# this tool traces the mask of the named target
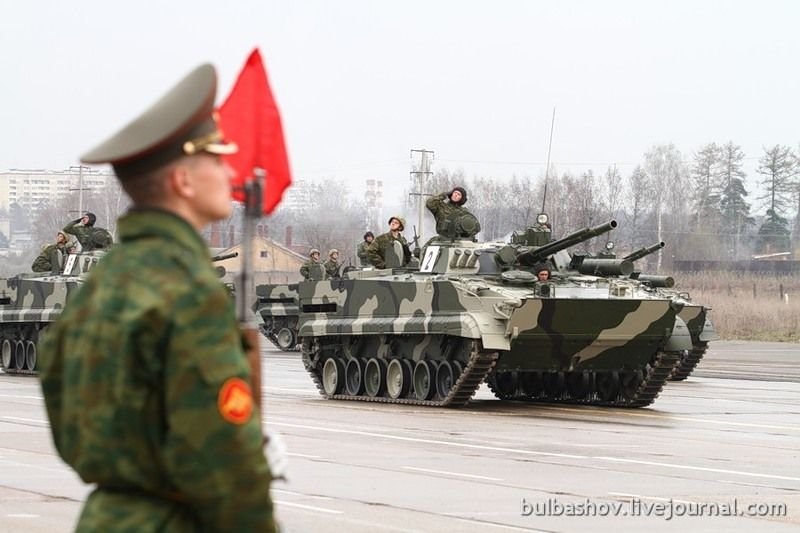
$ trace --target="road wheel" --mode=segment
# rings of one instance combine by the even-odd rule
[[[276,339],[279,346],[281,350],[286,351],[294,351],[297,343],[297,339],[294,331],[289,328],[285,327],[279,330],[276,335]]]
[[[435,378],[436,372],[434,364],[430,361],[424,360],[419,360],[415,366],[413,375],[414,387],[414,392],[417,399],[422,400],[428,400],[432,398],[435,391]]]
[[[373,397],[382,396],[385,391],[387,368],[387,364],[385,360],[376,358],[372,358],[367,363],[365,373],[365,386],[367,395]]]
[[[345,389],[348,395],[355,396],[361,395],[364,390],[364,363],[362,359],[356,358],[352,358],[347,363],[345,370]]]
[[[331,357],[325,361],[322,373],[322,378],[323,388],[326,394],[333,395],[340,393],[344,386],[344,365],[342,361],[337,358]]]
[[[388,365],[386,376],[386,387],[389,397],[394,399],[403,398],[407,396],[411,388],[412,382],[412,369],[409,361],[401,359],[392,359]]]

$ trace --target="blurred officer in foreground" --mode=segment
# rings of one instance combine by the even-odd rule
[[[86,212],[83,216],[69,223],[62,231],[74,235],[80,243],[84,251],[89,251],[108,248],[113,242],[113,238],[106,228],[95,227],[96,215],[90,212]]]
[[[223,139],[212,115],[217,77],[211,64],[196,69],[134,121],[82,157],[83,164],[111,163],[134,207],[117,222],[121,243],[109,251],[45,335],[40,352],[41,380],[54,441],[62,458],[87,482],[98,485],[88,498],[77,525],[78,531],[276,531],[269,489],[273,477],[262,449],[261,414],[253,396],[262,392],[251,387],[251,374],[230,297],[217,278],[200,231],[211,222],[227,218],[231,212],[231,169],[219,156],[237,150]]]

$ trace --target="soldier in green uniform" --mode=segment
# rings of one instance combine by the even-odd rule
[[[52,433],[59,454],[85,482],[95,484],[79,518],[77,531],[276,531],[269,488],[273,477],[263,450],[262,415],[253,395],[262,393],[251,385],[251,373],[230,297],[215,275],[208,250],[199,232],[211,222],[227,218],[231,212],[231,169],[219,156],[234,151],[236,146],[225,141],[212,115],[218,77],[210,64],[196,69],[134,121],[82,157],[83,164],[111,163],[134,207],[118,221],[121,243],[110,250],[43,336],[40,352],[40,376]]]
[[[402,217],[394,216],[389,219],[389,231],[376,237],[367,249],[367,254],[369,262],[376,268],[381,269],[386,268],[386,250],[394,241],[398,241],[402,244],[403,250],[403,257],[402,261],[403,267],[410,262],[411,252],[407,242],[401,233],[404,229],[404,221]]]
[[[361,266],[367,266],[370,264],[368,259],[367,252],[368,247],[372,243],[374,239],[374,235],[371,231],[367,231],[363,237],[363,241],[358,245],[357,250],[357,256],[359,259]]]
[[[328,254],[328,260],[323,264],[328,278],[337,278],[341,277],[340,270],[341,266],[338,261],[338,257],[339,253],[337,249],[331,249]]]
[[[89,251],[107,248],[113,243],[113,237],[105,228],[95,227],[96,217],[95,213],[87,212],[82,217],[71,222],[64,227],[63,232],[74,235],[81,244],[83,251]]]
[[[63,266],[64,255],[66,254],[67,238],[64,232],[58,232],[56,242],[43,248],[41,252],[34,261],[31,268],[33,272],[45,272],[60,273]]]
[[[480,225],[476,217],[463,206],[467,200],[467,194],[465,189],[461,187],[455,187],[450,191],[429,198],[426,203],[426,207],[435,217],[437,234],[442,237],[451,239],[464,238],[473,238],[480,230]]]
[[[306,281],[310,279],[310,270],[313,265],[320,264],[320,252],[317,248],[312,248],[309,253],[309,258],[300,268],[300,273]]]

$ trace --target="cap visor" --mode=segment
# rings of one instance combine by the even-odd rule
[[[212,143],[208,144],[203,147],[202,151],[213,154],[218,155],[229,155],[238,152],[238,144],[231,142],[226,143]]]

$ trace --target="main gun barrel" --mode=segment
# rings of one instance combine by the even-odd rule
[[[661,241],[649,247],[644,247],[631,253],[623,258],[623,259],[631,261],[635,261],[653,253],[659,250],[665,246],[665,241]]]
[[[521,265],[528,266],[533,266],[551,255],[575,245],[608,232],[617,227],[618,223],[613,218],[610,222],[593,227],[588,227],[577,231],[564,237],[537,248],[520,253],[516,259]]]

